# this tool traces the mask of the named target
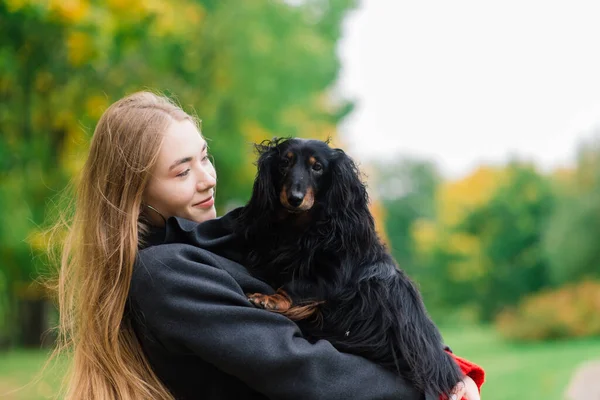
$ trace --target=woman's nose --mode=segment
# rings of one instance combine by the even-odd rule
[[[216,179],[213,172],[211,175],[212,168],[208,168],[200,167],[198,176],[197,189],[199,191],[205,191],[210,189],[216,185]]]

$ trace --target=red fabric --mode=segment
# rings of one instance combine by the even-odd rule
[[[449,351],[447,351],[454,359],[460,368],[464,375],[469,376],[474,381],[477,386],[479,391],[481,391],[481,387],[485,380],[485,373],[483,369],[478,365],[460,357],[456,355]],[[463,396],[463,400],[465,399]]]

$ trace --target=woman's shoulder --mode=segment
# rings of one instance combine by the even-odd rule
[[[177,292],[184,290],[204,291],[206,287],[215,286],[223,287],[222,290],[231,290],[240,291],[240,287],[219,261],[210,259],[202,249],[183,243],[167,243],[144,248],[138,252],[134,265],[129,294],[131,300],[136,304],[146,304],[149,297],[159,296],[166,301],[177,296]]]
[[[145,287],[149,284],[154,286],[157,281],[167,283],[181,279],[210,284],[215,283],[215,277],[221,275],[231,279],[217,280],[221,282],[235,282],[235,287],[247,291],[256,291],[271,292],[271,288],[263,282],[253,277],[245,267],[238,263],[193,244],[185,243],[164,243],[145,248],[139,251],[135,261],[132,279],[132,287],[141,282]]]
[[[138,251],[134,265],[134,278],[146,275],[167,274],[171,272],[184,273],[194,273],[199,274],[203,268],[211,268],[222,269],[223,261],[218,259],[218,256],[210,254],[205,250],[191,244],[185,243],[163,243],[144,248]]]

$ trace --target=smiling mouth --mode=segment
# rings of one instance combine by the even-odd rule
[[[199,202],[192,205],[193,207],[200,206],[200,207],[205,206],[212,205],[213,201],[214,203],[214,198],[212,194],[211,196]]]

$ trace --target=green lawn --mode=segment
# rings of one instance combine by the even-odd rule
[[[49,353],[47,351],[35,350],[16,350],[6,353],[0,353],[0,399],[5,400],[30,400],[49,399],[54,397],[60,384],[60,367],[55,367],[52,363],[44,376],[39,376],[38,372],[42,369]]]
[[[600,338],[593,340],[569,341],[537,344],[517,345],[504,342],[490,329],[478,327],[471,327],[463,329],[451,328],[442,329],[446,343],[450,345],[455,353],[483,366],[487,374],[487,380],[482,391],[482,400],[507,400],[526,399],[563,400],[563,393],[575,367],[585,360],[600,359]],[[0,398],[4,400],[34,400],[51,398],[55,391],[59,381],[58,376],[45,376],[37,382],[29,385],[18,391],[7,395],[6,391],[26,385],[43,365],[47,353],[40,351],[30,351],[20,350],[0,354]]]
[[[502,341],[498,335],[490,329],[470,327],[466,329],[442,329],[445,341],[457,355],[468,359],[481,365],[486,370],[486,381],[482,390],[482,400],[507,400],[526,399],[563,400],[565,390],[576,367],[585,360],[600,359],[600,338],[592,339],[530,344],[512,344]]]

